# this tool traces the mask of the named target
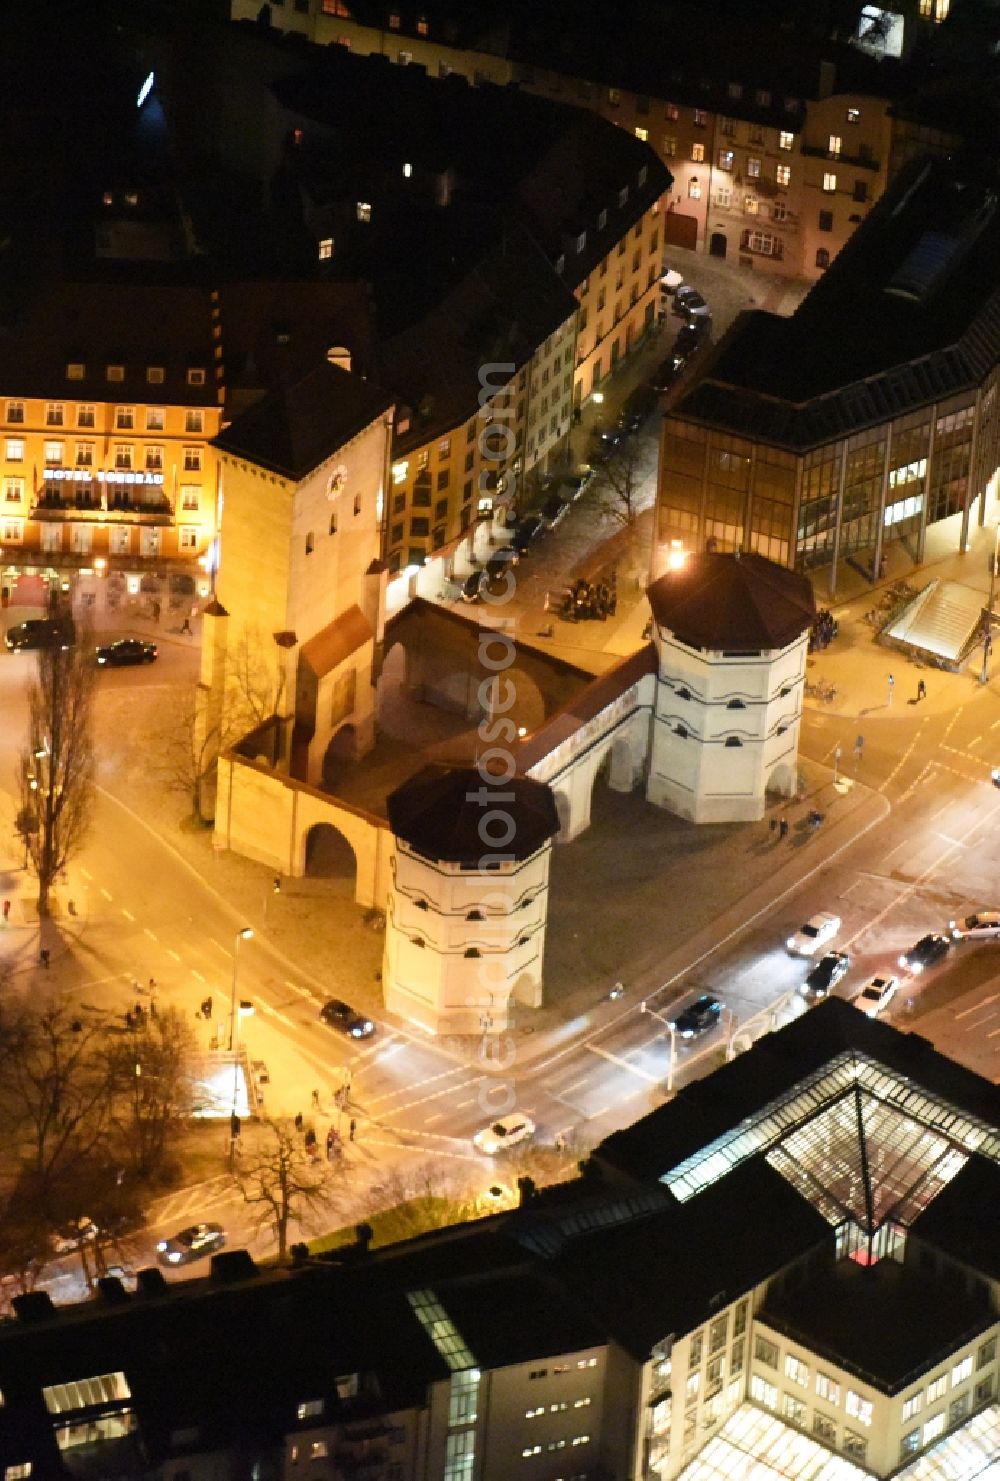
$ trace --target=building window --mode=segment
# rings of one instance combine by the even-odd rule
[[[755,1401],[772,1410],[776,1410],[778,1403],[778,1389],[757,1374],[751,1376],[750,1395]]]
[[[181,527],[179,531],[178,548],[183,551],[192,551],[198,548],[198,530],[194,527]]]
[[[778,165],[776,168],[776,184],[783,187],[789,186],[791,173],[790,166],[784,165]]]
[[[185,420],[184,431],[187,433],[202,433],[204,430],[204,414],[201,410],[193,409],[188,409],[185,413]]]
[[[688,187],[688,198],[696,200],[700,200],[702,195],[702,187],[697,177],[692,177],[689,182]]]
[[[919,1413],[922,1406],[922,1393],[918,1391],[916,1394],[912,1395],[904,1401],[902,1405],[901,1418],[904,1423],[909,1420]]]
[[[677,105],[671,102],[667,101],[664,106],[664,116],[667,121],[677,121],[679,118],[679,110]]]
[[[66,378],[69,380],[78,381],[84,379],[86,371],[85,364],[78,362],[69,362],[66,367]]]
[[[995,1337],[990,1339],[979,1347],[976,1359],[976,1365],[977,1369],[982,1369],[994,1361],[996,1355],[997,1341]]]
[[[824,192],[831,193],[835,192],[837,187],[837,177],[835,173],[828,172],[824,172],[823,179],[822,188]]]
[[[728,187],[724,186],[720,186],[713,192],[713,203],[717,208],[727,209],[731,206],[732,200],[732,190]]]
[[[947,1388],[947,1378],[945,1374],[941,1374],[928,1385],[926,1393],[927,1403],[929,1406],[944,1396]]]
[[[649,132],[647,128],[637,126],[635,129],[635,134],[638,139],[643,142],[648,142]]]
[[[24,494],[24,481],[21,477],[4,477],[4,502],[21,504]]]
[[[719,132],[725,137],[734,137],[736,132],[736,122],[733,118],[722,116],[719,121]]]
[[[813,1419],[813,1433],[820,1440],[829,1445],[836,1445],[836,1426],[833,1420],[824,1415],[815,1412]]]
[[[818,218],[818,224],[819,230],[830,233],[833,229],[833,213],[830,211],[819,211]]]
[[[734,1314],[734,1325],[733,1334],[735,1338],[743,1335],[746,1329],[748,1309],[748,1302],[745,1299],[736,1306]]]
[[[992,1399],[993,1391],[993,1375],[989,1376],[977,1384],[975,1390],[975,1401],[977,1406],[987,1403]]]
[[[847,1414],[867,1426],[872,1423],[873,1403],[849,1388],[846,1393],[845,1408]]]
[[[815,264],[818,269],[824,270],[829,267],[830,259],[830,254],[828,249],[824,248],[820,248],[816,250],[815,259]]]
[[[116,411],[115,426],[117,430],[133,430],[135,424],[134,407],[117,407]]]
[[[945,1414],[941,1412],[930,1419],[923,1425],[923,1442],[924,1446],[929,1444],[943,1433],[945,1428]]]
[[[780,131],[778,138],[779,149],[789,151],[793,148],[794,136],[790,131]]]
[[[786,1377],[803,1387],[807,1387],[809,1383],[810,1373],[809,1367],[791,1353],[786,1355],[784,1368]]]
[[[777,1345],[761,1334],[757,1334],[754,1345],[754,1359],[774,1369],[778,1368],[779,1350]]]
[[[954,1387],[962,1383],[971,1375],[973,1363],[972,1355],[970,1354],[952,1367],[951,1378],[952,1386]]]
[[[845,1456],[861,1465],[865,1463],[868,1442],[866,1438],[849,1430],[845,1430],[842,1449]]]
[[[187,369],[186,380],[188,386],[195,387],[204,386],[206,377],[204,368],[191,367]]]
[[[148,384],[163,384],[165,377],[164,367],[160,366],[149,366],[146,370],[146,379]]]
[[[949,1407],[949,1428],[953,1428],[962,1422],[969,1413],[970,1405],[970,1395],[966,1392],[953,1400]]]
[[[784,1394],[782,1400],[782,1410],[784,1417],[792,1423],[800,1427],[805,1425],[807,1412],[805,1402],[789,1394]]]
[[[616,107],[620,106],[621,98],[619,89],[613,87],[608,89],[608,94],[607,99],[609,107]]]
[[[748,214],[754,215],[758,214],[759,206],[759,201],[757,197],[750,195],[744,196],[744,211]]]
[[[695,127],[703,128],[707,127],[708,119],[707,111],[695,109],[693,113],[693,123]]]
[[[356,204],[356,213],[358,222],[370,222],[372,214],[372,206],[370,202],[358,201]]]
[[[23,519],[12,519],[6,518],[0,521],[0,541],[17,544],[22,543],[24,523]],[[46,550],[45,537],[47,526],[43,526],[42,532],[43,540],[42,548]]]
[[[64,423],[64,406],[60,403],[51,403],[46,405],[45,412],[45,426],[57,426],[61,427]]]
[[[855,125],[860,123],[860,110],[856,107],[848,107],[846,110],[846,120],[848,124]]]
[[[183,450],[183,469],[185,472],[196,471],[201,471],[202,467],[202,448],[198,446],[186,446]]]
[[[842,141],[841,136],[831,134],[829,137],[828,148],[828,152],[832,155],[837,156],[841,153]]]
[[[47,466],[61,466],[63,462],[63,456],[64,444],[60,441],[46,441],[44,444],[44,461]]]
[[[19,401],[8,401],[6,407],[6,419],[8,423],[15,424],[23,424],[24,420],[24,403]]]
[[[691,158],[693,162],[703,162],[705,158],[705,147],[703,143],[693,143],[691,151]]]
[[[124,380],[124,367],[119,364],[106,366],[106,378],[108,382],[120,382]]]
[[[771,215],[773,220],[777,222],[782,222],[788,219],[788,209],[785,202],[780,200],[774,202],[771,209]]]
[[[147,445],[145,449],[145,468],[150,471],[162,471],[163,465],[163,450],[161,446],[151,445]],[[83,444],[78,444],[78,453],[80,448]]]
[[[319,260],[328,260],[332,258],[333,254],[333,239],[329,237],[321,239],[318,244],[318,256]]]
[[[918,1428],[905,1435],[901,1440],[899,1456],[901,1461],[903,1461],[918,1451],[920,1447],[920,1430]]]
[[[95,407],[92,405],[84,405],[82,404],[78,406],[77,415],[77,424],[78,428],[93,428],[95,425]]]
[[[759,179],[761,171],[761,161],[759,158],[749,157],[747,163],[747,174],[750,179]]]
[[[862,203],[866,203],[868,198],[868,190],[867,183],[863,180],[858,179],[854,183],[852,194],[852,199],[857,202]]]
[[[9,462],[22,462],[24,459],[25,443],[23,439],[19,438],[8,438],[6,441],[6,460]]]
[[[720,149],[718,153],[718,169],[729,172],[733,170],[734,156],[734,151],[731,149]]]
[[[32,1461],[26,1461],[21,1463],[17,1463],[5,1466],[4,1475],[4,1481],[24,1481],[24,1478],[29,1478],[32,1474]]]
[[[180,490],[181,496],[181,509],[185,512],[197,512],[200,505],[200,486],[182,485]]]
[[[121,470],[130,470],[133,466],[133,449],[131,445],[126,445],[120,444],[115,446],[114,453],[114,464],[116,469]]]
[[[822,1372],[816,1372],[815,1389],[817,1397],[835,1405],[839,1404],[840,1394],[840,1384]]]
[[[677,140],[675,136],[668,135],[664,135],[662,141],[662,152],[665,157],[671,158],[676,156],[677,148]]]

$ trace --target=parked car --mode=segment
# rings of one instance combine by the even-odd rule
[[[811,970],[800,988],[801,994],[808,998],[819,999],[828,996],[835,986],[849,970],[851,957],[844,951],[831,951],[824,954]]]
[[[679,1036],[686,1039],[698,1036],[713,1026],[719,1019],[721,1012],[721,1004],[713,995],[704,993],[670,1021],[670,1025]]]
[[[1000,940],[1000,911],[992,910],[980,910],[960,920],[953,920],[948,924],[953,940],[973,939],[986,940]]]
[[[556,493],[552,493],[547,497],[540,510],[542,521],[547,529],[555,528],[568,513],[571,506]]]
[[[650,384],[643,384],[633,389],[624,402],[618,418],[619,425],[627,433],[637,431],[657,407],[658,399],[654,387]]]
[[[522,1113],[511,1113],[500,1118],[475,1134],[472,1139],[477,1150],[491,1156],[531,1138],[535,1131],[535,1125],[531,1118]]]
[[[515,529],[511,538],[511,545],[520,555],[524,555],[535,540],[543,533],[545,528],[542,518],[539,514],[531,514],[522,519]]]
[[[950,951],[951,941],[949,937],[939,933],[928,933],[919,939],[910,949],[899,956],[898,963],[901,968],[913,975],[918,975],[941,960]]]
[[[326,1002],[320,1012],[321,1020],[329,1026],[337,1029],[352,1038],[357,1039],[369,1037],[375,1032],[375,1023],[342,1000],[332,999]]]
[[[158,649],[156,644],[132,637],[116,640],[109,644],[100,646],[96,650],[97,664],[103,666],[126,666],[150,663],[158,658]]]
[[[185,1228],[170,1238],[159,1241],[156,1248],[160,1262],[167,1265],[185,1264],[213,1253],[224,1247],[226,1240],[225,1231],[219,1223],[203,1222]]]
[[[8,629],[5,636],[6,645],[9,651],[39,650],[49,648],[68,649],[75,641],[75,625],[70,617],[29,619]]]
[[[623,432],[619,426],[595,429],[592,435],[587,454],[586,461],[593,467],[601,466],[608,459],[623,440]]]
[[[675,374],[695,356],[703,341],[703,331],[693,324],[687,324],[681,328],[675,338],[671,353]]]
[[[469,604],[480,600],[482,582],[484,577],[484,570],[475,568],[466,578],[461,589],[461,599]]]
[[[828,912],[819,912],[807,920],[786,942],[786,949],[793,954],[811,958],[829,941],[836,935],[841,925],[841,918]]]
[[[702,295],[691,284],[682,284],[676,289],[674,294],[673,311],[681,317],[686,317],[685,305],[692,300],[697,300],[704,302]]]
[[[710,319],[711,311],[703,296],[691,287],[683,287],[677,290],[674,301],[674,311],[684,317],[691,319]]]
[[[655,390],[659,392],[669,388],[676,376],[679,368],[675,361],[672,351],[660,363],[650,377],[650,383]]]
[[[870,980],[852,1000],[854,1005],[870,1017],[876,1017],[886,1009],[898,990],[899,980],[894,976],[874,976]]]

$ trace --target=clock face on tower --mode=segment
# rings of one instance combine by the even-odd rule
[[[327,498],[331,500],[336,499],[343,491],[346,483],[347,471],[345,465],[338,465],[333,471],[330,476],[327,493]]]

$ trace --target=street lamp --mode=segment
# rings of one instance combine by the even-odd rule
[[[233,959],[231,994],[231,1005],[228,1049],[232,1052],[238,1050],[238,1014],[237,981],[239,947],[241,940],[250,940],[254,935],[253,927],[245,926],[235,933]]]
[[[676,1058],[676,1029],[673,1023],[658,1012],[648,1006],[647,1002],[644,1000],[640,1002],[640,1012],[653,1017],[665,1025],[669,1032],[670,1038],[670,1051],[667,1082],[667,1093],[672,1095]]]
[[[983,661],[980,677],[980,682],[985,685],[989,679],[988,666],[992,645],[992,631],[993,611],[998,558],[1000,558],[1000,522],[995,528],[995,542],[990,564],[990,583],[988,605],[985,622]]]

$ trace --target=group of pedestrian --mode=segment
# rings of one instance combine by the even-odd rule
[[[780,819],[772,817],[769,824],[770,833],[777,836],[779,840],[784,840],[789,835],[789,824],[787,818],[783,816]]]
[[[303,1134],[305,1147],[311,1157],[318,1158],[317,1140],[314,1128],[306,1125],[303,1113],[298,1111],[294,1119],[295,1130]],[[331,1125],[327,1132],[326,1143],[326,1160],[331,1161],[341,1156],[343,1151],[343,1138],[338,1128]],[[334,1099],[341,1110],[345,1108],[347,1103],[347,1087],[345,1086],[336,1092]],[[356,1139],[357,1121],[352,1115],[348,1124],[348,1140],[353,1143]],[[312,1094],[312,1109],[319,1110],[321,1106],[319,1089],[313,1089]]]
[[[828,609],[821,609],[817,614],[813,622],[808,643],[808,648],[810,652],[826,648],[839,631],[839,626]]]

